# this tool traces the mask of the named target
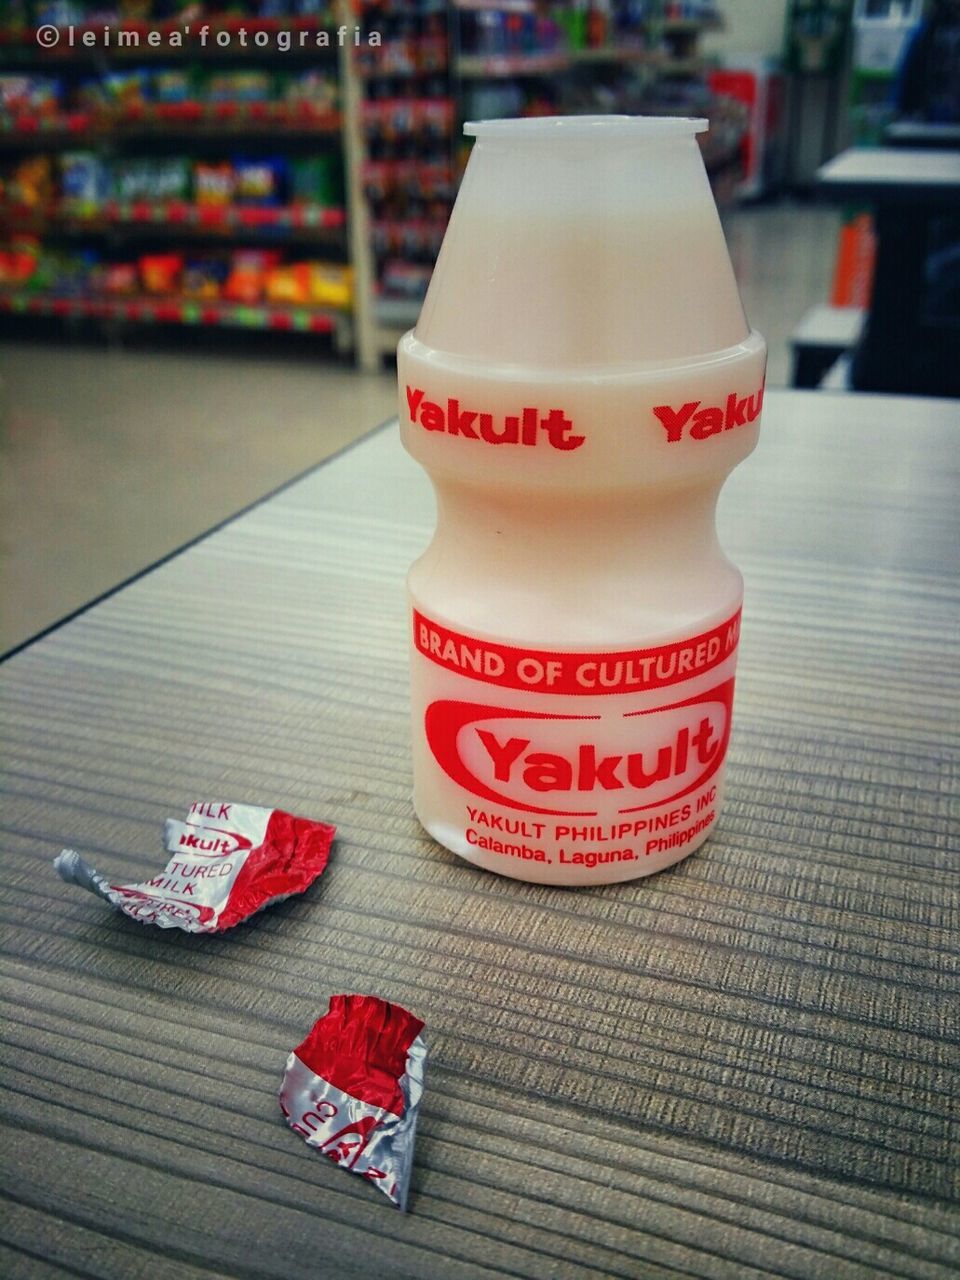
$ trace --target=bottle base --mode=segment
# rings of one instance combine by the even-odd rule
[[[522,844],[503,843],[497,850],[484,849],[469,841],[465,832],[444,823],[427,821],[417,812],[417,817],[428,834],[445,849],[480,869],[508,878],[563,887],[585,887],[623,882],[646,877],[673,866],[699,849],[715,830],[719,818],[680,847],[649,853],[632,849],[577,851],[559,850],[559,856]]]

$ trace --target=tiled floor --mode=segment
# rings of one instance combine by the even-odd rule
[[[395,375],[359,375],[341,361],[266,353],[237,341],[236,355],[193,347],[157,348],[140,338],[123,347],[88,341],[40,340],[30,334],[0,343],[0,464],[3,484],[0,565],[3,610],[0,625],[0,650],[12,647],[324,457],[395,412]],[[785,385],[788,377],[787,336],[807,308],[827,298],[836,240],[836,213],[819,207],[781,205],[737,210],[724,218],[731,252],[750,320],[770,344],[769,385]]]

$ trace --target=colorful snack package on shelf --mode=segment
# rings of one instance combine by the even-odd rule
[[[139,260],[141,281],[144,289],[148,294],[165,295],[176,293],[184,263],[183,255],[179,253],[164,253],[162,254],[145,254]]]
[[[384,266],[380,283],[383,294],[387,296],[422,301],[425,296],[432,273],[432,267],[422,264],[408,262],[401,260],[390,260]]]
[[[310,303],[311,281],[311,271],[310,264],[304,262],[277,266],[267,270],[265,278],[265,292],[267,300],[271,302],[301,306]]]
[[[61,180],[61,194],[64,204],[72,213],[94,213],[108,197],[110,189],[110,174],[100,157],[92,152],[65,152],[60,158]]]
[[[60,268],[60,255],[45,247],[41,246],[32,257],[32,267],[29,274],[21,282],[28,290],[40,293],[46,293],[52,291],[55,286]],[[22,269],[27,268],[28,264],[25,258],[22,263]]]
[[[23,282],[30,291],[54,293],[60,296],[73,296],[87,291],[87,283],[91,270],[97,265],[98,257],[93,251],[75,252],[41,245],[36,255],[34,268],[29,277]]]
[[[100,268],[100,257],[94,250],[85,249],[78,253],[69,253],[58,256],[56,272],[50,286],[53,291],[63,296],[79,296],[89,292],[91,280]]]
[[[122,158],[114,161],[111,170],[113,196],[120,202],[141,201],[149,198],[150,178],[153,161],[143,158]]]
[[[7,73],[2,73],[0,77],[0,112],[6,115],[15,115],[24,109],[28,102],[29,94],[30,77],[26,75]]]
[[[77,80],[74,96],[77,108],[88,111],[95,111],[114,104],[114,100],[99,77],[88,77]]]
[[[309,301],[315,304],[340,309],[349,309],[353,299],[353,269],[343,264],[315,262],[310,264],[310,282]]]
[[[322,154],[314,156],[294,158],[291,163],[291,196],[294,202],[316,204],[326,207],[339,207],[343,202],[342,170],[339,157],[332,154]]]
[[[207,82],[206,93],[207,100],[212,103],[247,103],[268,101],[272,98],[274,84],[272,75],[264,71],[248,70],[233,70],[211,74]]]
[[[91,263],[86,282],[86,289],[88,293],[101,295],[106,293],[106,283],[109,264],[99,259],[98,261]]]
[[[123,296],[135,294],[139,289],[139,271],[136,263],[128,262],[116,262],[106,264],[101,276],[101,285],[105,293],[116,296]]]
[[[406,1209],[413,1163],[415,1137],[428,1051],[421,1034],[425,1023],[398,1005],[368,994],[332,995],[327,1013],[317,1021],[305,1039],[288,1057],[278,1102],[289,1126],[313,1148],[345,1168],[373,1182],[401,1211]]]
[[[362,178],[364,193],[367,199],[374,204],[384,201],[395,190],[396,180],[397,162],[384,160],[367,160],[362,167]]]
[[[282,99],[291,103],[308,103],[315,113],[333,112],[338,108],[339,92],[336,80],[327,72],[315,69],[293,74],[280,85]]]
[[[454,117],[454,105],[452,99],[446,97],[437,99],[424,99],[420,104],[417,123],[422,137],[429,142],[442,142],[451,134]]]
[[[194,198],[197,204],[209,206],[213,205],[220,206],[230,204],[234,197],[235,177],[233,166],[228,163],[212,163],[199,161],[194,164],[193,175]]]
[[[16,235],[11,240],[5,255],[5,283],[16,286],[24,284],[33,277],[37,268],[40,251],[40,242],[37,236],[29,235]]]
[[[148,171],[148,189],[147,198],[158,201],[185,200],[189,195],[193,167],[190,158],[183,156],[174,156],[155,160]]]
[[[287,180],[287,166],[284,156],[253,159],[236,159],[233,164],[234,180],[234,198],[239,204],[272,206],[281,202]]]
[[[117,885],[88,865],[75,850],[64,849],[53,864],[63,880],[89,889],[138,922],[178,928],[194,933],[214,933],[228,929],[273,903],[306,890],[325,869],[336,827],[293,815],[282,810],[219,802],[195,802],[183,823],[169,818],[164,825],[164,845],[171,858],[162,873],[142,884]]]
[[[281,256],[278,251],[254,250],[239,250],[232,255],[229,272],[224,286],[223,297],[230,301],[251,304],[260,301],[263,297],[268,272],[279,265]]]
[[[61,97],[61,83],[56,77],[5,73],[0,75],[0,113],[13,117],[21,115],[50,115],[57,111]]]
[[[385,137],[397,143],[399,147],[405,148],[415,131],[419,108],[415,101],[402,98],[396,98],[385,104],[389,109],[382,118],[385,122]],[[396,152],[398,156],[403,154],[403,150]]]
[[[151,77],[151,98],[158,103],[182,103],[190,100],[194,97],[191,73],[187,70],[182,68],[169,68],[161,70],[154,70]]]
[[[118,107],[123,111],[142,108],[146,103],[150,90],[149,72],[142,69],[112,71],[102,76],[98,83],[102,100]]]
[[[571,49],[576,50],[582,49],[586,44],[587,11],[586,6],[560,6],[556,18],[563,36]]]
[[[218,258],[201,258],[187,261],[184,270],[181,287],[184,296],[192,300],[213,301],[221,297],[229,269],[225,260]]]
[[[115,161],[112,170],[113,195],[120,201],[163,201],[188,199],[192,174],[192,161],[185,157],[175,156],[162,158],[130,158]]]
[[[0,288],[11,288],[24,283],[17,278],[13,253],[5,246],[0,248]]]
[[[28,157],[19,162],[8,180],[7,189],[7,197],[12,203],[35,209],[48,204],[52,200],[54,187],[52,162],[49,155],[39,155]]]
[[[41,116],[50,116],[55,115],[60,111],[64,98],[64,88],[62,80],[58,77],[46,76],[35,76],[33,80],[31,94],[31,109]]]

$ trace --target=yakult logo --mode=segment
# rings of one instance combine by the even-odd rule
[[[461,406],[459,399],[452,397],[447,399],[445,405],[426,399],[424,390],[407,385],[406,396],[411,421],[431,432],[444,432],[450,435],[494,445],[519,445],[533,447],[545,442],[557,450],[568,451],[578,449],[584,442],[585,436],[573,433],[573,423],[558,407],[545,412],[528,405],[515,414],[495,418],[492,413]]]
[[[425,735],[438,764],[451,779],[475,796],[527,812],[575,816],[594,816],[599,802],[623,815],[671,803],[704,785],[721,766],[729,740],[734,683],[731,679],[703,694],[669,706],[624,715],[630,725],[632,742],[624,751],[622,720],[544,714],[456,701],[437,700],[426,709]],[[610,742],[613,728],[618,746]]]
[[[735,392],[728,395],[725,405],[701,408],[702,401],[688,402],[675,408],[665,405],[653,407],[653,412],[666,432],[668,443],[677,443],[683,438],[685,430],[689,438],[702,440],[728,430],[754,422],[761,412],[764,389],[762,385],[753,395],[739,397]]]
[[[178,847],[212,857],[226,857],[234,853],[251,849],[253,840],[236,832],[220,828],[200,827],[199,832],[184,830],[179,834]],[[186,827],[195,825],[188,823]]]

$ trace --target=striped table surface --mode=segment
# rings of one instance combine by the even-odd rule
[[[945,1277],[960,1269],[957,823],[955,818],[957,406],[942,401],[788,392],[768,395],[760,449],[728,482],[720,506],[721,540],[748,580],[726,807],[717,834],[694,856],[652,879],[574,892],[479,873],[429,841],[411,812],[404,570],[426,544],[434,516],[429,484],[387,427],[7,659],[4,666],[2,1222],[0,1270],[5,1276],[472,1277]],[[393,1210],[379,1191],[312,1152],[284,1124],[276,1100],[286,1055],[338,991],[384,994],[423,1017],[430,1054],[408,1215]],[[337,822],[340,833],[326,874],[308,891],[218,938],[141,927],[53,876],[51,858],[69,844],[114,878],[134,882],[161,869],[160,823],[202,797],[259,803]]]

